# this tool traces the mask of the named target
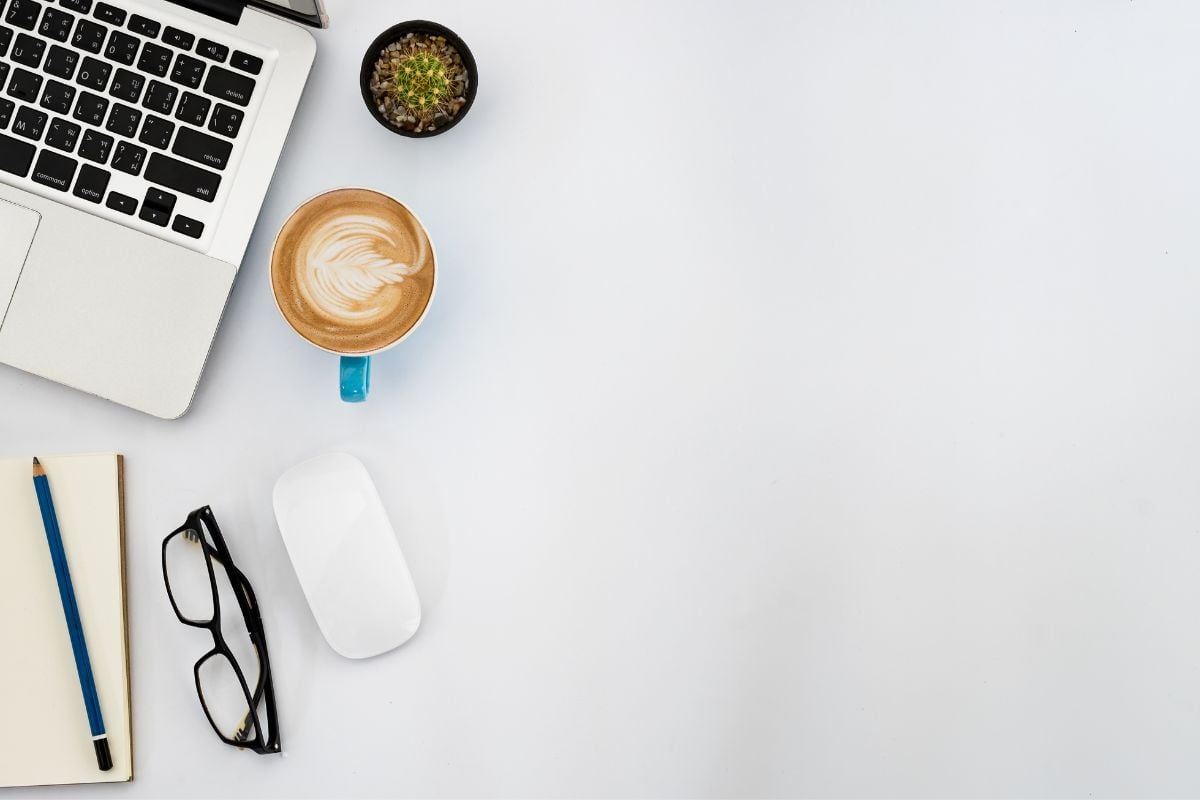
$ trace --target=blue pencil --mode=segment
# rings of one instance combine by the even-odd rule
[[[35,456],[33,460],[33,478],[69,634],[99,769],[106,771],[112,768],[113,764],[103,721],[100,705],[69,569],[45,470]]]

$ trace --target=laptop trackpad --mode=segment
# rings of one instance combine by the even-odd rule
[[[41,218],[38,212],[0,199],[0,325],[2,325]]]

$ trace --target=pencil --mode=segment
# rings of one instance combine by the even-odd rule
[[[113,765],[93,674],[66,556],[45,471],[36,456],[33,460],[32,473],[50,553],[54,568],[88,720],[99,769],[105,771],[111,769]]]

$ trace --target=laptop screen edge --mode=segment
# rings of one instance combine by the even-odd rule
[[[262,10],[317,28],[327,28],[329,24],[329,19],[324,7],[324,0],[246,0],[246,5],[253,6]]]

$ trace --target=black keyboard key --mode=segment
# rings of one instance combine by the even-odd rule
[[[35,182],[65,192],[70,189],[78,164],[76,160],[48,150],[41,150],[31,176]]]
[[[52,79],[47,82],[40,102],[40,106],[60,114],[65,114],[69,113],[77,91],[73,87]]]
[[[0,98],[0,129],[4,129],[8,124],[16,107],[14,102],[6,99]]]
[[[12,127],[13,133],[35,141],[40,139],[49,116],[44,113],[22,105],[17,112]]]
[[[139,174],[145,161],[147,152],[145,149],[124,141],[119,141],[112,162],[112,167],[121,171],[135,176]]]
[[[112,209],[124,214],[131,215],[137,210],[137,202],[134,198],[115,192],[110,193],[106,204],[108,208]]]
[[[242,111],[218,103],[209,126],[209,130],[230,138],[237,138],[244,116]]]
[[[170,194],[154,188],[150,188],[143,202],[140,218],[151,223],[165,227],[175,206],[176,197]]]
[[[44,65],[43,70],[49,74],[69,81],[73,76],[80,57],[76,52],[57,45],[51,46]]]
[[[104,134],[89,129],[84,131],[82,140],[79,146],[79,155],[83,158],[102,164],[106,162],[114,142],[113,138]]]
[[[0,170],[23,177],[27,176],[37,149],[34,145],[0,134]]]
[[[10,56],[12,61],[35,69],[40,65],[46,46],[46,42],[23,33],[18,34],[12,48]]]
[[[119,103],[114,103],[106,126],[106,130],[126,138],[133,138],[137,132],[142,116],[142,112]]]
[[[65,192],[70,189],[78,164],[76,160],[49,150],[42,150],[33,169],[31,177],[37,183]]]
[[[7,95],[29,103],[35,102],[40,92],[43,80],[42,76],[17,68],[14,72],[7,89]]]
[[[176,118],[191,125],[203,128],[212,104],[211,100],[186,91],[180,103]]]
[[[109,105],[108,100],[84,91],[80,95],[73,113],[74,118],[91,125],[99,126],[103,121]]]
[[[189,128],[181,128],[178,136],[172,148],[173,153],[208,167],[220,170],[226,168],[232,149],[232,143]]]
[[[109,172],[85,163],[81,165],[73,193],[76,196],[93,203],[100,203],[104,197],[111,176]]]
[[[143,203],[167,212],[173,211],[177,200],[176,196],[156,188],[151,187],[147,192],[144,202]]]
[[[26,30],[33,31],[43,5],[35,0],[12,0],[4,20],[8,23]]]
[[[165,77],[170,70],[173,55],[171,50],[148,41],[144,46],[137,65],[139,70],[160,77]]]
[[[104,91],[112,70],[112,65],[89,57],[84,57],[76,79],[79,84],[97,91]]]
[[[139,217],[143,220],[162,227],[166,226],[170,218],[170,214],[143,204]]]
[[[100,53],[107,35],[107,29],[103,26],[86,19],[81,19],[71,40],[72,45],[78,48],[94,54]]]
[[[180,53],[176,60],[171,75],[171,81],[194,89],[200,86],[205,68],[205,62]]]
[[[37,31],[42,35],[60,42],[66,42],[70,36],[71,31],[75,21],[75,16],[55,8],[47,8]]]
[[[256,75],[260,74],[263,64],[263,60],[255,56],[239,51],[234,51],[230,65],[240,70]]]
[[[101,2],[97,4],[94,15],[97,19],[115,26],[119,27],[124,25],[126,18],[126,11],[106,3]]]
[[[57,117],[50,121],[45,140],[46,145],[67,152],[72,152],[76,145],[82,128],[78,125]]]
[[[83,14],[89,13],[92,6],[92,0],[60,0],[60,4],[64,7]]]
[[[175,131],[175,124],[160,117],[147,114],[139,138],[140,142],[158,149],[166,149]]]
[[[194,43],[195,39],[193,35],[175,28],[168,26],[163,33],[162,40],[168,44],[186,51],[190,51]]]
[[[139,101],[147,79],[143,75],[123,69],[117,69],[109,91],[110,96],[135,104]]]
[[[157,81],[151,81],[150,87],[143,102],[143,106],[164,115],[170,114],[179,91],[176,87]]]
[[[3,87],[6,79],[11,68],[9,64],[5,62],[0,62],[0,87]]]
[[[177,215],[172,225],[172,230],[188,237],[198,239],[202,236],[204,228],[203,223],[197,221],[181,215]]]
[[[35,182],[65,192],[70,189],[78,164],[76,160],[48,150],[42,150],[39,155],[31,176]]]
[[[8,51],[9,46],[13,37],[14,31],[10,28],[0,26],[0,57],[6,56]]]
[[[255,81],[250,78],[240,75],[218,66],[213,66],[204,87],[204,92],[220,99],[229,101],[244,107],[248,105],[255,86]]]
[[[139,70],[160,77],[165,77],[170,70],[173,57],[172,51],[167,48],[148,41],[143,48],[137,66]]]
[[[110,37],[104,54],[109,59],[128,66],[134,64],[141,44],[137,38],[123,32],[114,30]]]
[[[149,38],[157,38],[159,34],[161,27],[160,23],[142,16],[135,14],[130,19],[128,26],[129,30]]]
[[[196,48],[197,54],[209,59],[220,62],[224,62],[228,56],[229,49],[225,46],[206,39],[201,39]]]
[[[146,180],[184,194],[209,202],[214,200],[220,184],[221,176],[217,174],[155,152],[150,157],[145,176]]]

